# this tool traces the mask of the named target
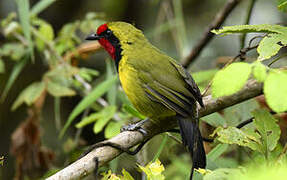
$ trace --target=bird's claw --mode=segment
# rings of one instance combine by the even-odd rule
[[[138,131],[145,136],[147,135],[147,131],[141,127],[148,119],[147,119],[140,121],[134,124],[132,124],[126,125],[121,128],[121,132],[126,131]]]

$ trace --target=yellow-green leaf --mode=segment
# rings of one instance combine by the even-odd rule
[[[222,126],[226,126],[226,121],[219,113],[215,112],[216,113],[213,113],[207,116],[201,118],[201,120],[205,121],[205,122],[214,127]]]
[[[259,146],[260,141],[259,140],[259,136],[257,136],[254,134],[249,133],[246,131],[241,130],[235,127],[229,127],[225,129],[221,127],[219,127],[213,132],[215,133],[219,136],[217,138],[220,142],[230,144],[236,144],[241,146],[245,146],[251,148],[252,150],[256,150],[260,151]]]
[[[22,103],[26,103],[29,106],[35,102],[40,96],[44,91],[45,89],[45,84],[42,82],[34,82],[22,91],[12,106],[12,110],[14,110],[19,107]]]
[[[48,81],[47,85],[47,89],[49,93],[53,96],[57,97],[66,96],[73,96],[77,93],[75,91],[69,88],[58,83],[56,83],[52,81]]]
[[[276,112],[283,112],[287,110],[287,74],[281,71],[277,70],[272,70],[274,71],[270,71],[264,83],[264,85],[263,89],[264,93],[267,103],[270,107],[270,108]]]
[[[96,134],[103,130],[104,126],[112,119],[116,111],[116,106],[110,106],[106,107],[101,111],[102,117],[97,120],[94,125],[93,130],[95,134]]]
[[[146,117],[138,112],[135,108],[130,105],[126,104],[123,105],[123,110],[128,113],[134,116],[139,118],[140,119],[145,119]]]
[[[247,63],[239,62],[238,63],[234,63],[230,65],[216,73],[216,74],[213,80],[212,86],[212,93],[213,97],[217,97],[226,96],[233,94],[240,90],[244,85],[248,79],[250,75],[252,67]]]
[[[37,46],[39,50],[43,50],[45,47],[45,42],[43,41],[47,41],[48,42],[53,40],[54,38],[54,33],[53,29],[51,25],[45,22],[42,22],[39,27],[38,32],[40,37],[37,38],[36,41]]]
[[[100,112],[95,112],[97,113],[93,113],[88,116],[83,118],[80,122],[76,124],[76,128],[81,128],[91,123],[92,123],[98,119],[102,117],[102,113]]]
[[[266,68],[261,62],[256,62],[252,65],[254,65],[253,69],[253,73],[254,77],[258,82],[262,82],[266,79],[267,75]]]
[[[265,24],[261,24],[259,25],[240,25],[230,26],[226,26],[221,29],[216,30],[212,30],[213,33],[218,34],[223,34],[240,33],[247,33],[251,32],[266,33],[287,33],[287,28],[283,26],[277,25]]]
[[[139,165],[139,167],[147,176],[148,180],[164,180],[165,178],[163,174],[161,173],[164,171],[164,167],[158,159],[155,162],[151,163],[150,163],[144,167]]]
[[[241,173],[240,169],[230,168],[220,168],[213,171],[209,171],[211,172],[206,173],[206,175],[204,175],[203,180],[228,180],[230,179],[230,175],[239,174]]]
[[[206,82],[211,80],[214,76],[218,70],[219,69],[210,69],[212,70],[201,71],[194,73],[192,73],[192,76],[196,83],[198,84]]]
[[[280,133],[281,133],[279,125],[276,123],[277,121],[270,113],[265,110],[257,110],[252,113],[254,115],[255,119],[254,121],[255,125],[261,136],[263,141],[263,145],[266,147],[262,149],[264,149],[270,151],[274,150],[277,144],[280,137]]]
[[[69,117],[64,127],[61,131],[59,136],[62,137],[67,129],[70,125],[76,116],[78,116],[82,111],[88,107],[94,102],[101,96],[106,92],[107,92],[112,85],[117,81],[117,77],[115,76],[114,76],[109,79],[106,80],[93,89],[91,93],[86,96],[74,109],[69,116]]]
[[[124,169],[122,171],[123,176],[122,179],[123,180],[134,180],[134,178],[130,175],[131,174]]]
[[[268,59],[277,54],[280,49],[285,45],[286,45],[286,41],[287,35],[285,34],[275,34],[271,33],[266,36],[261,40],[257,49],[257,51],[259,54],[258,60],[262,61],[263,60]],[[278,43],[280,42],[281,44]]]
[[[111,123],[110,121],[105,129],[105,138],[107,138],[108,139],[113,137],[120,133],[121,126],[124,124],[120,121],[111,121]]]

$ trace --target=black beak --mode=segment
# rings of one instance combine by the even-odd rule
[[[88,36],[84,39],[87,40],[98,40],[102,38],[102,37],[96,34],[92,34]]]

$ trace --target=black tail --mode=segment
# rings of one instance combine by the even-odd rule
[[[205,168],[206,164],[206,156],[203,144],[202,135],[201,137],[200,131],[198,125],[198,123],[194,123],[186,119],[179,119],[179,125],[183,143],[184,143],[184,145],[188,147],[189,151],[191,152],[192,160],[192,167],[191,171],[190,180],[192,180],[192,179],[194,168]]]

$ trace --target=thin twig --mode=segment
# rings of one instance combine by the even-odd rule
[[[287,54],[284,54],[276,58],[271,62],[268,64],[268,68],[269,67],[276,62],[282,58],[287,56]]]
[[[237,55],[226,63],[223,67],[222,69],[223,69],[235,61],[236,61],[236,59],[240,58],[240,61],[242,61],[246,59],[246,55],[248,51],[249,53],[249,51],[254,49],[258,47],[258,45],[251,46],[253,40],[259,37],[257,36],[253,38],[252,38],[249,43],[249,46],[246,48],[241,49],[238,55]],[[212,83],[212,79],[208,84],[204,91],[203,90],[202,96],[205,96],[210,88]]]
[[[70,51],[65,54],[63,58],[66,62],[67,61],[71,60],[79,56],[80,57],[84,57],[88,54],[93,53],[101,49],[102,49],[102,48],[98,41],[93,41],[95,42],[89,42],[81,44],[79,47],[77,47],[75,51]]]
[[[218,29],[224,22],[228,16],[234,9],[238,4],[238,3],[242,1],[243,0],[229,0],[225,5],[222,10],[218,13],[213,21],[209,26],[206,31],[205,31],[203,36],[200,40],[195,46],[190,53],[184,60],[183,63],[182,63],[184,67],[188,67],[199,55],[203,49],[210,41],[214,36],[214,34],[210,31],[214,29]]]
[[[14,37],[18,39],[24,46],[28,46],[28,42],[25,38],[25,37],[20,34],[16,32],[11,33],[15,36]]]
[[[253,122],[254,118],[255,117],[252,117],[242,122],[235,127],[239,129],[241,128],[252,122]]]

